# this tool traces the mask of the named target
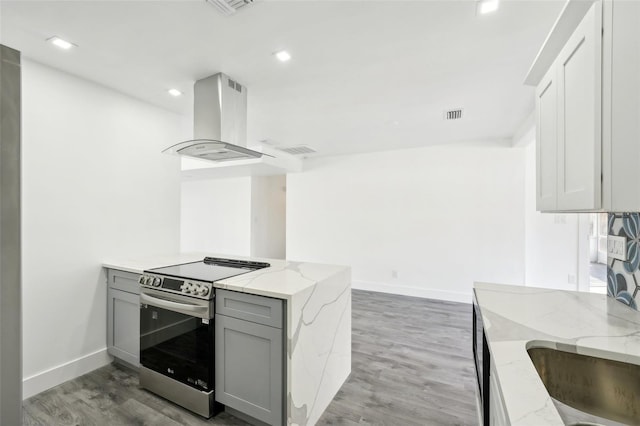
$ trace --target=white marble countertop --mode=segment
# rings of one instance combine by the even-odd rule
[[[536,426],[564,424],[527,353],[529,347],[548,347],[636,364],[640,364],[640,313],[605,295],[557,290],[483,283],[476,283],[474,287],[476,299],[480,307],[492,358],[495,363],[497,377],[507,414],[512,425],[527,425]]]
[[[239,256],[209,253],[179,253],[127,259],[111,259],[103,261],[103,267],[141,274],[145,270],[201,260],[206,256],[219,257],[233,259],[250,260],[270,263],[270,267],[215,282],[214,287],[289,300],[294,296],[339,273],[350,270],[348,266],[319,264],[315,263],[290,261],[279,259],[251,258]]]

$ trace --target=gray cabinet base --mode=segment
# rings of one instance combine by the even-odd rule
[[[136,373],[138,373],[141,365],[137,364],[135,365],[122,359],[108,351],[114,358],[113,359],[113,364],[117,364],[118,366],[131,370]]]
[[[141,366],[139,370],[139,376],[140,386],[189,410],[204,417],[208,418],[220,411],[219,405],[214,402],[214,391],[206,392],[200,391],[166,376],[149,369]]]
[[[107,269],[107,278],[108,282],[107,293],[107,350],[110,355],[135,367],[139,367],[140,319],[139,285],[137,281],[138,275],[128,272],[111,269]]]
[[[226,406],[224,410],[227,413],[248,423],[254,426],[269,426],[269,424],[262,421],[254,418],[230,407]]]
[[[134,366],[139,366],[139,350],[140,336],[139,327],[140,321],[139,316],[140,308],[139,295],[126,292],[111,288],[108,288],[107,293],[108,298],[107,317],[107,350],[109,354],[126,362]]]
[[[216,401],[274,426],[282,426],[283,414],[283,330],[272,327],[222,315],[215,314],[215,343],[216,347],[215,368],[215,379]]]

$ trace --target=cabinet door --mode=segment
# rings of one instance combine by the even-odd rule
[[[283,387],[283,330],[243,320],[216,314],[215,319],[215,345],[216,349],[215,362],[215,400],[223,404],[271,425],[282,425],[283,401],[282,397]]]
[[[126,292],[108,287],[107,336],[108,353],[134,366],[139,367],[140,331],[140,306],[139,295]]]
[[[490,377],[490,389],[489,396],[490,400],[489,405],[489,411],[490,419],[489,424],[492,426],[505,426],[510,424],[507,417],[506,410],[503,403],[500,390],[498,385],[498,381],[493,360],[491,360]]]
[[[601,153],[602,149],[601,126],[601,85],[602,8],[602,3],[596,2],[591,8],[563,48],[556,61],[558,92],[558,173],[557,206],[558,210],[592,210],[601,208]]]
[[[536,205],[538,211],[551,211],[556,209],[557,205],[556,193],[557,187],[557,117],[558,113],[557,100],[556,68],[554,64],[550,69],[540,83],[536,90],[536,114],[537,118],[536,129]]]

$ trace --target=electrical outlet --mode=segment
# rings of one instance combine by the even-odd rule
[[[398,278],[398,271],[396,270],[392,270],[391,272],[392,278]]]
[[[572,274],[569,274],[568,277],[568,283],[571,284],[576,284],[576,275]]]
[[[626,246],[627,244],[626,237],[618,236],[611,236],[611,235],[607,237],[607,253],[609,257],[620,260],[625,261],[627,260],[627,253]]]

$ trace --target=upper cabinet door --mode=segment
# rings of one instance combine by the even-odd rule
[[[555,210],[557,206],[556,194],[557,186],[557,94],[556,69],[553,65],[536,89],[536,115],[537,119],[536,128],[536,203],[537,211],[548,211]]]
[[[601,98],[602,74],[601,67],[602,45],[602,4],[596,1],[563,48],[556,61],[558,94],[558,143],[557,210],[592,210],[601,208],[601,153],[602,149],[601,126]]]

